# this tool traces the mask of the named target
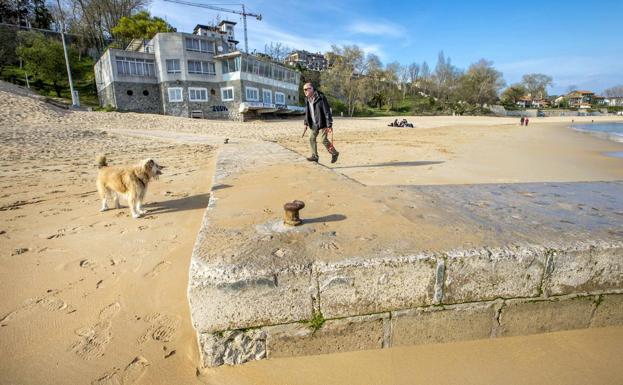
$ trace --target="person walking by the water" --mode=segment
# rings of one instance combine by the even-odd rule
[[[335,163],[338,159],[339,153],[328,139],[327,135],[332,132],[332,115],[330,107],[324,94],[314,89],[312,83],[306,83],[303,88],[306,99],[305,119],[304,123],[306,127],[311,129],[310,138],[311,156],[305,159],[309,161],[318,162],[319,157],[317,150],[317,145],[316,138],[321,130],[322,142],[327,150],[332,156],[331,163]]]
[[[520,120],[520,125],[522,126],[524,125],[525,117],[522,116]]]
[[[525,121],[525,126],[528,126],[529,120],[526,116]]]

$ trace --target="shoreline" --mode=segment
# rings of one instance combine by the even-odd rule
[[[613,132],[594,129],[588,128],[592,126],[614,125],[618,125],[620,122],[613,121],[611,122],[585,123],[577,125],[571,124],[570,127],[571,129],[579,132],[584,133],[603,139],[618,143],[623,143],[623,124],[620,124],[621,132]]]

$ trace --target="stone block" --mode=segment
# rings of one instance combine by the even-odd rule
[[[604,295],[595,312],[591,321],[591,327],[601,327],[623,325],[623,294],[615,294],[611,295]]]
[[[374,315],[335,320],[327,320],[319,329],[314,331],[307,323],[301,323],[282,325],[264,328],[268,336],[267,340],[268,358],[321,354],[359,350],[378,349],[383,347],[384,325],[384,319],[388,319],[388,313],[381,315]]]
[[[485,301],[500,298],[527,297],[535,297],[539,295],[539,289],[543,273],[543,266],[545,259],[542,249],[525,247],[509,247],[507,248],[458,251],[447,254],[444,286],[442,303],[446,304]]]
[[[565,299],[557,298],[549,300],[510,300],[505,302],[499,318],[500,324],[497,332],[497,336],[515,336],[584,328],[589,326],[593,310],[595,306],[594,297],[575,297],[577,298]]]
[[[258,329],[244,331],[240,330],[228,331],[220,333],[201,333],[198,335],[200,346],[202,363],[204,367],[211,367],[220,366],[224,364],[231,365],[239,364],[254,360],[266,358],[266,333]]]
[[[193,324],[198,333],[213,332],[292,322],[309,319],[313,313],[311,288],[315,288],[311,280],[311,267],[294,267],[277,271],[262,271],[231,268],[226,269],[206,266],[193,260],[191,268],[188,296]]]
[[[623,289],[623,245],[603,242],[596,242],[591,244],[582,244],[562,250],[551,250],[550,253],[552,261],[548,264],[548,273],[545,278],[543,286],[544,294],[553,296],[577,293],[590,293],[602,290]]]
[[[428,256],[413,256],[400,258],[369,260],[352,260],[336,263],[316,265],[315,272],[319,286],[320,309],[325,318],[334,318],[383,312],[432,304],[435,286],[436,259]]]
[[[442,307],[433,307],[392,312],[392,333],[391,346],[400,346],[468,340],[489,338],[495,321],[495,303],[457,305]]]

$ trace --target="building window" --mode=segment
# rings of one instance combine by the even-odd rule
[[[145,90],[142,92],[144,96],[148,96],[149,94],[148,90]]]
[[[194,51],[210,53],[215,53],[215,42],[196,38],[191,38],[187,37],[185,40],[185,45],[186,49],[190,51]]]
[[[167,59],[166,62],[167,73],[181,73],[180,63],[180,59]]]
[[[272,103],[272,91],[270,90],[263,89],[263,102],[266,103]]]
[[[245,92],[246,100],[249,101],[259,101],[259,91],[257,88],[251,87],[245,87]]]
[[[124,57],[116,57],[116,61],[117,73],[120,75],[143,76],[146,77],[154,77],[155,73],[154,60],[136,58]]]
[[[233,101],[234,99],[234,88],[232,87],[224,87],[226,88],[221,88],[221,100],[224,101]]]
[[[269,63],[255,59],[251,57],[244,57],[241,64],[240,71],[269,78],[294,84],[297,84],[300,75],[297,73],[277,64]]]
[[[201,102],[208,101],[208,93],[207,88],[199,88],[189,87],[189,99],[190,101]]]
[[[285,104],[285,94],[280,92],[275,92],[275,103],[278,104]]]
[[[216,74],[215,67],[215,63],[213,62],[204,61],[188,60],[188,73],[214,75]]]
[[[222,71],[225,75],[225,73],[234,72],[240,71],[240,57],[224,60],[222,62]]]
[[[132,96],[133,95],[133,91],[131,90],[127,90],[127,94],[128,96]]]
[[[178,87],[173,87],[175,88],[169,88],[168,91],[168,96],[169,102],[181,102],[183,101],[182,92],[182,88]]]

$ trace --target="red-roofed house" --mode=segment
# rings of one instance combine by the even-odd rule
[[[570,107],[585,108],[590,108],[594,104],[605,104],[605,97],[597,95],[593,92],[585,90],[577,90],[579,91],[574,91],[568,94],[567,97]]]

